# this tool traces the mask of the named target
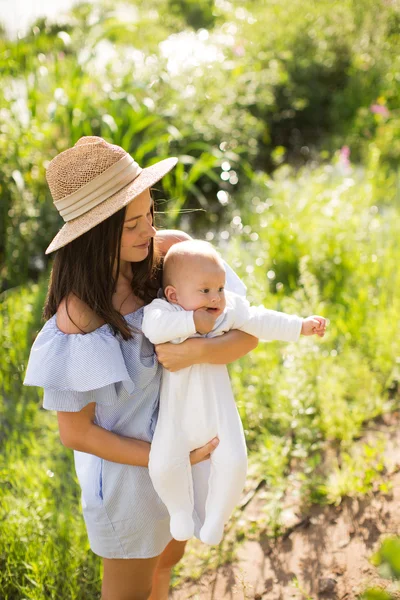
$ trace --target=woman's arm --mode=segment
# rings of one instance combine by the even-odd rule
[[[63,445],[69,448],[95,455],[108,461],[135,466],[148,467],[149,457],[151,444],[147,442],[122,436],[102,428],[94,423],[95,411],[95,403],[91,403],[78,412],[57,412],[60,437]],[[204,446],[191,452],[190,457],[191,464],[195,464],[208,458],[218,444],[218,440],[214,439]]]
[[[80,451],[95,455],[113,462],[124,464],[147,467],[148,463],[150,448],[150,444],[141,440],[124,437],[102,428],[94,423],[95,411],[95,403],[91,403],[78,412],[57,412],[60,438],[64,446]]]
[[[212,338],[192,338],[178,345],[169,343],[157,345],[156,350],[159,362],[167,369],[173,372],[190,366],[194,364],[206,363],[211,364],[227,364],[240,358],[257,347],[258,343],[258,339],[239,330],[232,330],[222,335]]]

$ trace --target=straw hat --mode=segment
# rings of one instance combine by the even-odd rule
[[[168,158],[146,168],[142,169],[127,152],[117,145],[113,145],[96,136],[87,136],[79,139],[75,146],[57,155],[49,164],[46,176],[54,203],[66,223],[57,234],[47,249],[46,255],[64,246],[88,231],[128,204],[142,192],[156,183],[176,165],[178,158]]]

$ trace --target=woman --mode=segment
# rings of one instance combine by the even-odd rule
[[[155,254],[164,254],[170,245],[187,237],[179,232],[165,232],[158,236],[152,222],[154,211],[150,188],[175,166],[177,159],[169,158],[143,169],[121,148],[96,137],[83,137],[73,147],[55,157],[49,164],[47,178],[55,205],[66,222],[45,253],[58,250],[54,263],[44,313],[47,322],[33,345],[24,384],[44,387],[44,408],[57,411],[60,437],[64,445],[75,450],[75,465],[82,492],[82,508],[92,550],[103,558],[102,600],[167,600],[171,568],[183,557],[185,543],[171,539],[168,513],[152,487],[147,468],[151,441],[157,416],[161,370],[160,363],[169,370],[177,370],[196,363],[229,363],[256,347],[257,340],[239,331],[233,331],[215,339],[192,339],[178,346],[162,344],[155,349],[141,333],[142,307],[156,296],[159,286],[160,268]],[[213,440],[192,453],[191,461],[194,465],[208,458],[219,440]]]

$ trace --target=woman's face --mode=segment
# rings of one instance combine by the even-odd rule
[[[121,241],[121,245],[120,260],[128,262],[142,262],[148,255],[151,238],[155,236],[156,231],[152,224],[153,221],[151,211],[153,201],[150,194],[150,190],[146,189],[127,206]]]

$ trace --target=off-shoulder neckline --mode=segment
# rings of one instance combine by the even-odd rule
[[[84,333],[71,333],[71,334],[63,332],[58,326],[56,318],[58,316],[55,314],[47,321],[46,325],[48,324],[52,325],[54,329],[58,334],[66,336],[88,336],[95,334],[99,332],[105,333],[114,337],[114,333],[108,323],[105,323],[92,331]],[[121,316],[129,322],[136,314],[143,310],[144,306],[142,306],[136,310]]]

